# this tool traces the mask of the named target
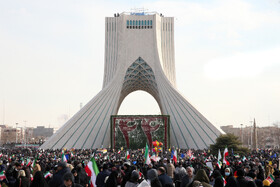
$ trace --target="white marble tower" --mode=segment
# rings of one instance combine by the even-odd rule
[[[214,143],[220,131],[214,126],[203,116],[180,94],[176,88],[176,84],[174,52],[174,17],[165,17],[156,13],[136,12],[125,13],[117,14],[113,17],[107,17],[105,25],[105,61],[103,89],[65,124],[50,138],[40,147],[44,149],[49,148],[55,149],[58,148],[85,148],[110,147],[110,116],[117,114],[120,106],[125,97],[133,91],[142,90],[147,92],[153,96],[157,102],[163,115],[170,115],[170,140],[171,146],[182,148],[191,148],[200,149],[205,148]]]

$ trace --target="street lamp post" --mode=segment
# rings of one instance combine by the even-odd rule
[[[16,123],[16,134],[15,132],[16,140],[16,145],[17,143],[17,129],[18,123]]]
[[[241,124],[241,141],[243,147],[243,129],[242,128],[243,124]]]
[[[24,121],[25,125],[25,138],[24,136],[25,140],[25,147],[27,147],[27,132],[26,123],[27,121],[26,120]]]

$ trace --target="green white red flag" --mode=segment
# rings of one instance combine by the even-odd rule
[[[3,171],[1,172],[0,173],[0,181],[4,181],[2,180],[6,179],[6,177]]]
[[[96,178],[99,172],[96,162],[93,156],[90,161],[88,163],[85,168],[85,170],[87,174],[87,175],[91,177],[90,187],[94,187],[95,185]]]
[[[225,163],[228,167],[230,165],[226,158],[227,157],[229,153],[228,154],[228,149],[229,148],[225,147],[223,158],[223,163]]]
[[[127,160],[130,159],[130,155],[128,149],[126,153],[126,158]]]
[[[29,166],[32,164],[31,160],[28,158],[26,161],[26,165]]]
[[[149,152],[149,148],[147,143],[146,142],[145,155],[145,164],[149,165],[151,162]]]
[[[45,179],[52,176],[52,175],[49,171],[45,173],[44,176]]]
[[[270,184],[274,182],[274,178],[272,174],[271,174],[265,179],[267,180],[271,183]]]

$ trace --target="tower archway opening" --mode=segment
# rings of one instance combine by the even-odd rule
[[[118,115],[161,115],[161,112],[158,104],[154,97],[148,93],[144,91],[138,90],[140,91],[135,91],[126,96],[119,108]]]

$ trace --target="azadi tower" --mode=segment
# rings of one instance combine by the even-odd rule
[[[205,148],[214,143],[221,132],[213,125],[180,94],[176,88],[175,64],[174,55],[174,17],[165,17],[155,12],[150,13],[144,12],[132,12],[128,13],[115,14],[114,17],[106,17],[105,30],[105,60],[103,89],[40,147],[43,149],[72,148],[88,149],[86,148],[110,147],[110,116],[117,114],[120,106],[125,97],[134,91],[141,90],[145,91],[152,95],[157,102],[161,111],[162,115],[170,115],[170,145],[180,148],[189,148],[200,149]]]

